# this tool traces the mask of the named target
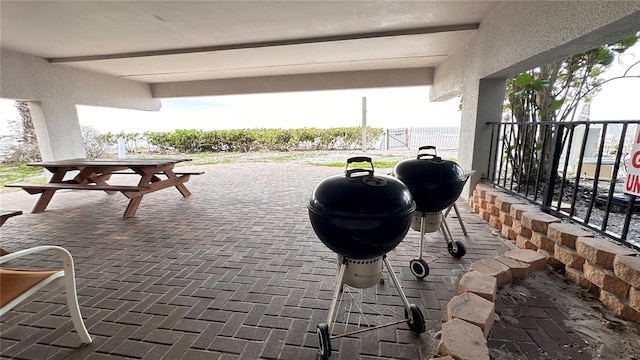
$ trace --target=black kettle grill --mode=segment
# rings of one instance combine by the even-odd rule
[[[422,258],[424,237],[425,232],[434,232],[440,229],[447,244],[448,251],[453,257],[460,258],[466,254],[466,249],[462,241],[454,241],[441,211],[447,210],[454,205],[461,193],[469,176],[462,169],[455,161],[445,160],[438,156],[434,146],[423,146],[418,149],[417,158],[400,161],[393,169],[392,174],[408,186],[416,203],[416,210],[413,216],[411,228],[420,232],[421,236],[418,258],[410,261],[410,268],[414,276],[418,278],[425,278],[429,272],[428,263]]]
[[[338,254],[351,259],[368,259],[384,255],[400,243],[409,229],[412,214],[416,208],[412,195],[406,185],[397,179],[387,175],[374,175],[373,166],[369,157],[355,157],[347,160],[347,165],[356,162],[370,162],[372,169],[346,169],[344,175],[334,175],[323,180],[315,187],[308,205],[310,221],[317,236],[326,246]]]
[[[389,326],[407,321],[409,328],[418,335],[426,330],[422,311],[415,305],[409,303],[385,254],[395,248],[402,240],[408,231],[416,206],[409,188],[397,178],[391,176],[374,174],[374,167],[370,157],[354,157],[348,159],[344,174],[335,175],[322,180],[314,189],[308,204],[308,211],[311,224],[318,238],[330,249],[338,254],[338,268],[333,296],[326,323],[322,323],[317,326],[320,352],[322,359],[327,359],[331,354],[331,339],[355,333],[330,336],[330,331],[339,297],[345,284],[357,288],[369,288],[380,282],[383,263],[402,299],[405,309],[405,319],[383,326]],[[371,168],[348,168],[352,163],[368,163]]]

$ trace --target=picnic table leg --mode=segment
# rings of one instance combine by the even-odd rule
[[[176,185],[175,184],[176,189],[181,193],[183,197],[187,197],[191,195],[190,191],[188,190],[184,184],[185,183],[180,183]],[[177,178],[177,177],[174,172],[170,169],[165,169],[165,174],[167,175],[168,179],[173,179]],[[189,180],[190,176],[189,174],[185,174],[187,175],[182,175],[181,179],[182,177],[186,183]]]
[[[124,213],[123,218],[124,219],[126,219],[134,216],[142,199],[142,196],[137,197],[131,198],[129,203]]]
[[[33,209],[32,208],[32,213],[39,213],[44,212],[51,200],[57,189],[45,189],[41,194]],[[61,167],[53,173],[49,181],[51,183],[55,183],[62,182],[66,173],[72,169],[64,167]]]
[[[32,211],[32,213],[39,213],[44,212],[49,203],[53,196],[56,191],[56,189],[47,189],[43,191],[35,205]]]
[[[179,184],[175,186],[182,195],[183,197],[187,197],[191,195],[191,194],[184,184]]]

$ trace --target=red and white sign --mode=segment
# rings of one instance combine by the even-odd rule
[[[640,126],[631,149],[631,156],[629,165],[627,171],[627,176],[625,184],[625,188],[624,192],[633,195],[640,196]]]

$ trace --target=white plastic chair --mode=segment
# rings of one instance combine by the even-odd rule
[[[58,246],[38,246],[0,256],[0,264],[10,260],[18,258],[28,254],[49,250],[53,250],[61,257],[63,265],[63,270],[8,269],[0,267],[0,316],[4,314],[17,305],[57,278],[63,277],[68,306],[72,321],[82,343],[89,344],[92,340],[85,326],[81,315],[77,298],[73,258],[67,250]]]

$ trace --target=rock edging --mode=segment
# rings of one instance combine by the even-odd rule
[[[447,322],[442,326],[441,337],[437,350],[438,359],[450,358],[476,360],[490,359],[486,340],[489,334],[495,318],[495,297],[498,288],[508,284],[514,279],[524,279],[530,272],[545,269],[549,266],[564,270],[566,278],[598,296],[601,302],[619,318],[640,323],[640,259],[635,252],[588,233],[573,225],[565,223],[512,196],[495,190],[491,185],[478,184],[469,200],[473,210],[506,238],[511,240],[519,247],[491,260],[480,260],[471,264],[469,271],[463,275],[459,283],[459,294],[450,301],[447,307]],[[461,334],[465,334],[466,341],[460,341]]]
[[[492,260],[480,260],[473,263],[469,271],[462,276],[458,289],[459,295],[452,298],[447,307],[447,315],[448,321],[442,326],[441,337],[436,353],[441,356],[451,356],[456,359],[467,360],[490,360],[487,339],[495,320],[495,297],[498,288],[508,284],[515,278],[520,279],[526,277],[531,272],[546,268],[546,257],[532,250],[522,249],[515,249],[506,252]],[[460,341],[461,333],[468,338],[464,341]]]
[[[492,185],[481,183],[476,186],[469,200],[472,208],[493,227],[501,231],[504,237],[513,241],[519,248],[532,250],[544,256],[548,265],[565,271],[565,277],[599,297],[600,301],[619,318],[631,321],[640,322],[640,265],[640,258],[636,252],[585,231],[571,224],[562,223],[560,219],[547,214],[515,197],[496,190]]]

